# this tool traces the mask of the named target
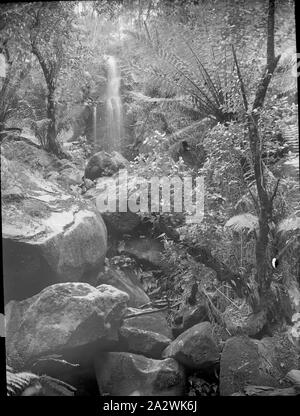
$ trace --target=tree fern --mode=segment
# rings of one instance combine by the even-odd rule
[[[277,68],[274,74],[274,78],[272,83],[279,93],[279,96],[287,95],[290,93],[295,93],[297,89],[297,56],[295,46],[295,40],[290,44],[288,44],[282,55]]]
[[[244,213],[239,215],[238,215],[231,218],[226,222],[225,227],[231,228],[235,231],[240,232],[246,230],[250,232],[256,230],[258,227],[258,218],[252,214],[250,213]]]
[[[285,234],[286,233],[292,231],[299,231],[300,229],[300,217],[295,215],[293,215],[284,219],[279,223],[277,228],[278,232]]]
[[[184,101],[193,107],[199,114],[199,118],[211,115],[215,116],[217,120],[222,121],[227,120],[233,112],[233,101],[229,103],[233,95],[233,91],[238,92],[236,88],[236,79],[231,75],[234,67],[224,56],[216,62],[212,63],[207,57],[203,57],[198,50],[195,50],[191,34],[189,38],[184,38],[186,34],[179,36],[171,33],[169,38],[164,38],[165,34],[159,34],[156,29],[156,40],[152,40],[153,37],[140,34],[132,34],[139,43],[143,42],[143,48],[147,47],[147,54],[149,58],[149,64],[146,70],[154,79],[158,80],[165,87],[173,88],[178,95],[183,95],[185,99]]]
[[[284,138],[288,144],[291,152],[295,155],[299,155],[299,136],[298,127],[297,123],[292,125],[286,125],[282,127],[282,134]]]

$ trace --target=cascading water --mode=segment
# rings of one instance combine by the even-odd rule
[[[123,122],[122,117],[122,106],[120,94],[120,75],[118,70],[116,58],[113,56],[109,56],[107,60],[108,79],[107,88],[106,110],[107,112],[107,138],[108,142],[106,146],[110,150],[120,150],[120,144],[122,137]]]
[[[93,107],[93,139],[95,144],[97,144],[97,107],[96,103]]]

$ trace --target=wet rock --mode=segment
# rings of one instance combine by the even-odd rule
[[[125,169],[128,163],[128,161],[119,153],[115,151],[108,153],[104,151],[100,151],[94,155],[90,158],[85,169],[85,177],[92,180],[105,176],[111,176],[117,172],[121,169]]]
[[[131,395],[150,396],[179,396],[183,394],[185,381],[184,370],[174,359],[156,360],[139,355],[122,352],[111,352],[95,358],[95,369],[100,391],[115,396],[127,396]]]
[[[97,282],[99,284],[108,284],[118,289],[123,291],[129,295],[128,306],[133,307],[138,307],[145,304],[149,303],[150,299],[144,291],[141,284],[139,282],[137,277],[133,271],[125,271],[109,268],[106,271],[102,272],[98,275]]]
[[[11,301],[7,306],[5,311],[6,317],[6,348],[8,360],[13,364],[14,368],[23,367],[27,363],[44,355],[55,353],[59,354],[61,351],[73,349],[87,345],[97,341],[98,343],[118,340],[118,331],[122,318],[126,312],[127,308],[128,295],[108,285],[101,285],[97,289],[85,283],[62,283],[48,287],[38,294],[21,302]]]
[[[220,355],[219,348],[213,336],[213,332],[211,324],[208,322],[202,322],[202,323],[195,325],[187,330],[174,340],[165,350],[162,356],[163,358],[172,357],[185,366],[192,369],[204,370],[215,365],[219,361]]]

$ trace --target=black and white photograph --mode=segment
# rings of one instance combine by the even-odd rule
[[[2,275],[0,289],[0,338],[3,343],[3,392],[8,404],[15,396],[87,396],[89,400],[98,400],[98,411],[118,414],[164,410],[200,414],[204,397],[214,397],[214,403],[224,396],[243,396],[239,403],[254,396],[300,396],[300,223],[298,85],[300,55],[297,51],[295,0],[96,0],[74,1],[3,2],[0,6],[0,116]]]

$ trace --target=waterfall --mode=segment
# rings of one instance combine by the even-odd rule
[[[96,103],[93,107],[93,139],[95,144],[97,144],[97,107]]]
[[[114,56],[109,56],[107,60],[108,79],[107,88],[106,110],[107,112],[107,140],[106,147],[110,150],[119,150],[121,146],[120,147],[122,136],[122,106],[120,94],[120,76],[117,65],[117,62]]]

